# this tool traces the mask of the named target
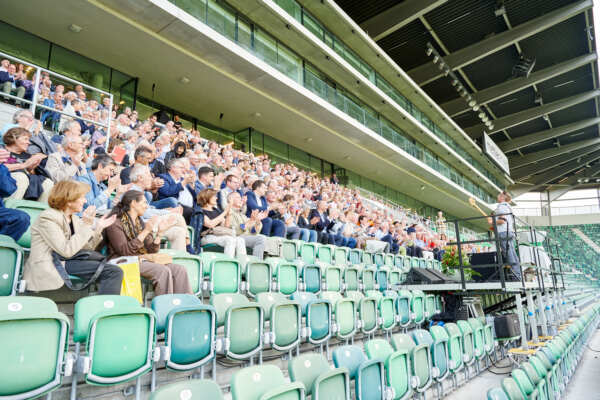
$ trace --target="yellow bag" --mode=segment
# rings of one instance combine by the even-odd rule
[[[127,257],[121,257],[114,259],[109,262],[118,266],[123,270],[123,278],[120,295],[129,296],[138,300],[143,305],[142,291],[139,264],[139,258],[136,256],[131,256]]]

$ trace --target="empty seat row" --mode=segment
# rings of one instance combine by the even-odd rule
[[[290,299],[279,293],[261,293],[255,302],[238,293],[215,294],[211,298],[211,305],[202,304],[200,299],[192,295],[166,295],[154,297],[151,309],[143,307],[134,299],[126,296],[92,296],[81,299],[75,304],[73,328],[66,316],[58,312],[55,304],[49,299],[25,296],[0,298],[0,337],[4,338],[0,352],[10,373],[0,376],[0,395],[30,397],[32,393],[41,394],[59,386],[63,375],[74,375],[72,393],[76,394],[78,377],[91,384],[110,385],[134,379],[150,371],[154,373],[158,364],[175,371],[201,370],[210,363],[214,365],[217,352],[235,360],[260,359],[263,348],[269,348],[290,353],[304,341],[320,346],[333,336],[345,341],[360,331],[368,336],[377,328],[394,337],[388,323],[395,324],[397,302],[382,301],[385,297],[378,291],[361,303],[351,298],[342,298],[338,292],[323,292],[320,297],[303,291]],[[485,328],[478,319],[431,328],[432,345],[447,342],[448,367],[452,373],[488,353],[485,338],[479,341],[477,332],[485,333]],[[72,329],[74,352],[67,352],[69,333]],[[423,292],[414,295],[419,300],[411,305],[426,303]],[[32,377],[26,383],[14,378],[25,374]],[[439,356],[432,350],[434,363],[445,358]],[[160,343],[157,336],[165,335]],[[220,326],[224,330],[217,335]]]
[[[573,374],[591,334],[597,327],[600,321],[600,304],[594,304],[590,309],[575,321],[562,328],[557,336],[550,340],[525,362],[511,372],[511,377],[503,379],[501,387],[493,388],[488,391],[487,396],[488,400],[527,400],[531,399],[550,400],[558,399],[565,390],[568,383]]]

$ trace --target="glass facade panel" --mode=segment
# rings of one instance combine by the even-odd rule
[[[272,160],[278,163],[287,163],[289,158],[288,157],[288,145],[276,139],[266,135],[264,137],[264,152],[269,155]]]
[[[204,22],[206,21],[206,13],[207,11],[206,0],[173,0],[173,3],[186,12],[198,19]]]
[[[208,6],[206,23],[213,29],[231,40],[235,41],[236,38],[235,31],[236,33],[235,14],[228,6],[214,0],[208,0],[207,5]]]
[[[28,62],[44,67],[47,67],[50,48],[49,42],[29,33],[5,23],[0,22],[0,46],[4,52]]]
[[[253,26],[249,23],[242,19],[238,17],[237,22],[238,26],[237,35],[237,43],[243,47],[247,50],[252,51],[252,39],[253,31],[252,33]]]
[[[296,165],[300,168],[305,169],[310,169],[310,155],[307,153],[293,146],[289,146],[289,162],[290,162]]]
[[[59,73],[75,80],[83,82],[100,89],[108,91],[110,87],[110,77],[111,73],[110,68],[104,65],[59,46],[53,44],[51,53],[49,69]]]
[[[234,137],[234,148],[241,151],[246,152],[250,152],[250,147],[249,143],[250,137],[250,129],[246,129],[244,130],[236,133]]]

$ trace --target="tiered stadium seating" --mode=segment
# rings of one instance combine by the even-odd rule
[[[578,318],[561,327],[560,333],[548,342],[527,361],[520,364],[519,368],[513,370],[510,377],[503,379],[501,388],[493,388],[488,391],[487,396],[488,400],[545,399],[556,399],[560,397],[573,374],[588,341],[600,322],[600,305],[596,303]]]
[[[600,277],[600,266],[598,263],[599,254],[577,235],[572,229],[579,228],[585,233],[588,228],[585,227],[588,225],[565,225],[563,226],[556,226],[540,227],[541,230],[548,231],[559,244],[561,260],[565,264],[571,265],[583,273],[591,275],[595,277]],[[553,249],[547,249],[550,253]],[[594,229],[589,227],[590,231]]]

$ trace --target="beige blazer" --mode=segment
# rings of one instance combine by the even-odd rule
[[[93,230],[78,217],[73,214],[72,219],[74,231],[72,236],[69,224],[63,212],[50,208],[40,214],[31,227],[31,250],[30,255],[24,267],[23,277],[26,281],[27,290],[35,291],[54,290],[63,286],[64,282],[58,273],[52,261],[52,250],[66,258],[70,258],[83,249],[94,249],[102,240],[102,234],[95,235]]]

